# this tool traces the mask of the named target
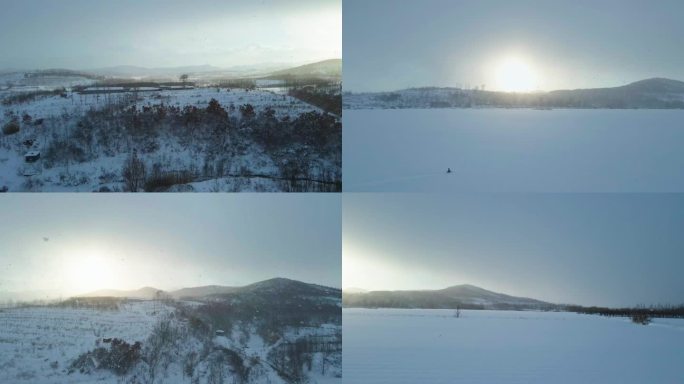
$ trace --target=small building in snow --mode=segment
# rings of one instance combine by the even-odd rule
[[[33,163],[39,160],[40,158],[40,151],[30,151],[25,154],[25,162],[29,163]]]

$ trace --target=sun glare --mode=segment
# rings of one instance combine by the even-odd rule
[[[108,288],[116,288],[118,284],[116,274],[112,264],[104,254],[95,250],[85,250],[75,255],[64,265],[65,271],[64,276],[68,278],[68,285],[70,290],[77,294],[89,293],[96,290]]]
[[[496,88],[501,91],[508,92],[529,92],[535,90],[538,85],[538,80],[535,72],[532,66],[522,59],[517,57],[510,57],[500,62],[496,68]]]

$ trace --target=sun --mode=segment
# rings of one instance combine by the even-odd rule
[[[122,276],[117,277],[118,271],[116,271],[109,257],[103,252],[92,249],[75,251],[64,265],[64,276],[67,280],[68,286],[72,292],[82,294],[101,289],[110,288],[116,288],[122,277]]]
[[[510,57],[503,60],[496,66],[495,71],[496,88],[501,91],[508,92],[529,92],[535,90],[538,84],[538,79],[535,71],[532,66],[520,57]]]

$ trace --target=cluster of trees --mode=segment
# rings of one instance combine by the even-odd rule
[[[53,90],[41,90],[26,92],[16,93],[6,97],[2,101],[2,105],[9,105],[25,103],[29,102],[41,97],[45,97],[56,96],[61,95],[66,97],[66,92],[65,88],[57,88]]]
[[[81,373],[87,374],[99,369],[104,369],[109,370],[118,375],[123,375],[130,371],[141,359],[142,355],[142,345],[139,341],[131,345],[122,339],[114,338],[108,341],[110,347],[99,347],[83,354],[73,361],[69,368],[69,373],[77,371]]]
[[[298,338],[294,341],[285,341],[281,343],[276,347],[270,350],[267,357],[272,366],[283,376],[296,383],[305,381],[306,373],[313,371],[313,358],[315,353],[321,353],[323,357],[319,367],[320,371],[319,373],[323,375],[332,367],[340,367],[341,361],[337,357],[342,350],[341,332],[337,335],[333,336],[310,336]]]
[[[25,112],[21,115],[16,114],[13,110],[7,110],[5,112],[6,122],[2,126],[2,133],[5,135],[12,135],[18,133],[21,129],[22,124],[24,127],[31,126],[38,126],[43,124],[44,120],[43,118],[35,119],[29,114]],[[34,143],[32,142],[26,146],[29,147]],[[27,144],[27,141],[24,141],[23,144]]]
[[[227,80],[222,80],[215,85],[215,87],[220,88],[225,88],[229,89],[234,88],[239,89],[252,90],[256,89],[256,80],[252,79],[225,79]]]
[[[643,325],[648,325],[651,321],[651,319],[649,315],[645,314],[635,314],[631,316],[631,318],[632,322]]]
[[[191,182],[195,179],[194,173],[188,170],[176,171],[165,171],[162,166],[158,163],[153,164],[149,173],[145,163],[142,159],[138,157],[135,150],[128,158],[124,164],[122,171],[122,175],[124,182],[125,191],[136,192],[140,191],[153,192],[167,191],[173,185],[183,184]]]
[[[340,290],[309,287],[303,284],[293,284],[281,289],[248,290],[239,294],[217,295],[207,298],[204,305],[192,306],[176,302],[161,290],[154,295],[157,301],[176,307],[176,311],[161,319],[146,339],[130,343],[116,338],[98,338],[94,349],[80,355],[67,366],[69,373],[76,372],[91,374],[99,370],[108,370],[126,380],[132,379],[136,382],[156,382],[164,377],[170,366],[177,364],[190,382],[222,383],[226,382],[241,383],[264,382],[267,365],[271,367],[287,382],[296,383],[307,382],[308,372],[315,370],[324,375],[330,375],[330,369],[341,373],[341,310],[338,302],[329,297]],[[272,332],[278,339],[263,338],[272,346],[265,359],[248,355],[240,348],[218,346],[214,341],[215,330],[224,329],[227,337],[234,338],[238,333],[236,343],[246,345],[255,327],[260,336]],[[105,305],[117,306],[126,299],[106,297],[68,299],[57,304],[65,307],[103,309]],[[320,335],[308,335],[289,341],[283,337],[286,328],[315,327],[323,323],[331,323],[339,325],[336,331]],[[109,337],[98,333],[96,337]]]
[[[73,297],[54,304],[54,306],[64,308],[86,309],[101,310],[119,310],[120,306],[124,300],[123,298],[109,297]]]
[[[177,358],[180,343],[187,336],[169,319],[162,319],[156,324],[148,338],[143,342],[137,341],[131,344],[117,338],[107,339],[99,339],[95,349],[82,354],[72,362],[69,368],[69,373],[77,371],[85,374],[89,374],[97,370],[109,370],[120,376],[126,375],[134,369],[144,382],[153,383],[160,373],[164,372]],[[100,346],[107,343],[109,346]]]
[[[293,97],[297,98],[309,104],[314,105],[329,113],[331,113],[337,116],[341,116],[342,112],[342,96],[340,88],[326,86],[322,87],[317,87],[308,85],[301,87],[293,87],[289,89],[288,94]]]
[[[612,317],[614,316],[623,317],[636,317],[638,319],[645,317],[650,318],[684,318],[684,305],[676,306],[661,305],[653,306],[645,306],[618,308],[598,307],[594,306],[590,307],[586,307],[574,305],[564,306],[565,310],[572,312],[587,314],[593,314]]]
[[[484,305],[479,304],[465,303],[458,299],[437,294],[423,293],[412,294],[389,292],[373,292],[362,294],[343,294],[343,306],[347,307],[368,308],[414,308],[437,309],[454,309],[458,308],[465,309],[486,309]]]
[[[211,341],[216,330],[226,330],[226,337],[238,337],[246,344],[253,329],[267,343],[273,347],[267,355],[267,363],[285,380],[292,383],[305,382],[306,376],[313,368],[313,355],[320,352],[324,360],[317,367],[323,375],[332,368],[340,370],[342,341],[341,331],[328,335],[310,335],[290,341],[284,339],[285,330],[302,327],[316,327],[323,323],[331,323],[341,325],[341,311],[339,306],[310,297],[298,297],[275,290],[272,294],[250,294],[240,293],[214,296],[203,305],[196,307],[178,306],[178,316],[187,320],[189,333],[201,340]],[[209,377],[220,378],[222,374],[224,365],[230,367],[234,378],[240,382],[248,382],[259,375],[260,361],[249,361],[237,351],[225,348],[212,347],[212,353],[187,354],[186,359],[186,374],[190,377],[195,374],[198,363],[202,361],[209,361]],[[273,295],[279,297],[280,301],[275,299]]]
[[[88,88],[95,87],[103,88],[112,87],[121,87],[127,90],[132,90],[136,88],[160,88],[167,87],[194,86],[197,84],[188,81],[188,77],[180,77],[178,81],[132,81],[129,79],[124,79],[110,78],[103,80],[91,85],[77,85],[72,87],[72,91],[81,93],[85,92],[97,92],[93,91],[88,91]]]
[[[660,95],[656,93],[645,93],[639,90],[625,86],[613,88],[573,90],[567,90],[538,93],[518,93],[487,91],[480,89],[469,90],[454,88],[441,88],[433,87],[413,88],[398,92],[383,92],[369,95],[361,94],[345,94],[345,99],[352,103],[355,97],[369,98],[372,103],[392,108],[460,108],[483,107],[520,108],[539,108],[543,109],[558,108],[582,108],[620,109],[639,108],[670,109],[684,109],[684,101],[679,97],[671,97]]]
[[[205,180],[224,177],[259,177],[273,179],[286,191],[341,191],[341,124],[338,118],[326,113],[309,112],[293,117],[278,117],[272,108],[257,109],[251,104],[223,106],[213,98],[205,108],[189,105],[181,107],[162,104],[142,107],[116,105],[101,109],[91,109],[71,128],[57,130],[43,152],[44,166],[49,167],[91,161],[102,155],[113,156],[122,153],[130,153],[121,171],[121,177],[128,191],[156,191],[195,180]],[[182,147],[203,155],[203,163],[197,164],[193,161],[184,168],[174,169],[167,164],[145,162],[147,155],[159,151],[163,135],[163,141],[173,137]],[[259,150],[271,157],[279,173],[260,174],[245,168],[232,166],[236,157]]]
[[[94,80],[100,80],[105,78],[102,76],[94,75],[90,73],[86,72],[72,70],[62,69],[48,69],[44,70],[40,70],[29,72],[24,73],[24,78],[29,79],[33,78],[50,77],[81,77]]]
[[[281,338],[288,327],[317,326],[325,323],[334,324],[341,324],[341,310],[337,303],[306,297],[296,297],[286,294],[279,294],[277,299],[272,296],[256,295],[226,294],[197,308],[194,314],[196,328],[201,329],[207,328],[214,329],[232,329],[233,325],[240,323],[249,323],[255,326],[257,332],[267,343],[275,343]]]
[[[230,367],[231,373],[235,383],[238,384],[249,383],[250,375],[253,367],[246,365],[245,359],[237,352],[227,348],[220,347],[215,349],[216,352],[211,357],[209,361],[209,371],[207,379],[208,383],[215,384],[219,384],[224,382],[225,371],[225,367]]]

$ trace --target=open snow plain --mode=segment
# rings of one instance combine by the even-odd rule
[[[463,310],[459,319],[454,316],[454,310],[372,309],[343,309],[344,332],[343,337],[344,383],[390,383],[394,384],[411,383],[613,383],[684,383],[684,319],[655,319],[649,326],[638,325],[625,318],[611,318],[562,312],[473,311]]]
[[[565,192],[684,192],[684,153],[681,148],[684,138],[684,110],[569,110],[499,109],[418,109],[376,110],[343,110],[344,134],[344,190],[353,192]],[[451,167],[451,175],[445,172]]]

